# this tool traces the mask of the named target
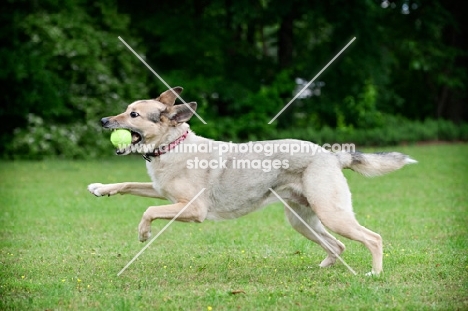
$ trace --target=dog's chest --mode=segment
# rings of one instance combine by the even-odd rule
[[[157,158],[152,161],[146,163],[148,174],[150,176],[152,183],[154,189],[164,197],[172,201],[174,201],[170,193],[167,188],[170,187],[171,182],[174,178],[173,170],[178,170],[175,168],[175,164],[171,165],[170,163],[165,163],[160,161],[160,158]]]

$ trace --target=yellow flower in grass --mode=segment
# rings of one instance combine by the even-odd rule
[[[208,306],[207,309],[209,311],[211,311],[213,308],[210,306]]]

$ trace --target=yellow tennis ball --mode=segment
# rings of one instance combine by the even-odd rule
[[[117,129],[112,132],[110,139],[112,143],[115,147],[124,146],[131,144],[132,140],[132,136],[130,131],[125,129]]]

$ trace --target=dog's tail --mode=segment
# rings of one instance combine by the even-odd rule
[[[376,176],[385,174],[394,171],[403,167],[404,165],[416,163],[418,162],[406,155],[396,152],[372,153],[362,153],[358,152],[350,153],[343,152],[337,154],[339,158],[342,168],[348,168],[365,176]]]

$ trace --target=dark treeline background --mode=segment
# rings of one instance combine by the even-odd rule
[[[25,1],[9,0],[1,3],[0,54],[1,105],[0,118],[2,128],[0,153],[7,156],[16,155],[35,157],[54,155],[73,157],[95,156],[111,149],[107,133],[101,133],[98,122],[101,117],[119,113],[134,100],[155,97],[167,88],[117,39],[122,36],[171,86],[184,86],[183,99],[198,102],[198,112],[209,124],[203,125],[195,116],[190,123],[198,134],[217,139],[241,141],[282,137],[293,137],[316,141],[353,139],[362,144],[440,138],[431,136],[429,127],[444,127],[445,138],[467,139],[467,40],[462,40],[468,30],[465,5],[460,1],[304,0],[243,0],[117,1],[57,0]],[[357,40],[271,125],[267,124],[296,93],[355,35]],[[408,135],[397,135],[404,127]]]

